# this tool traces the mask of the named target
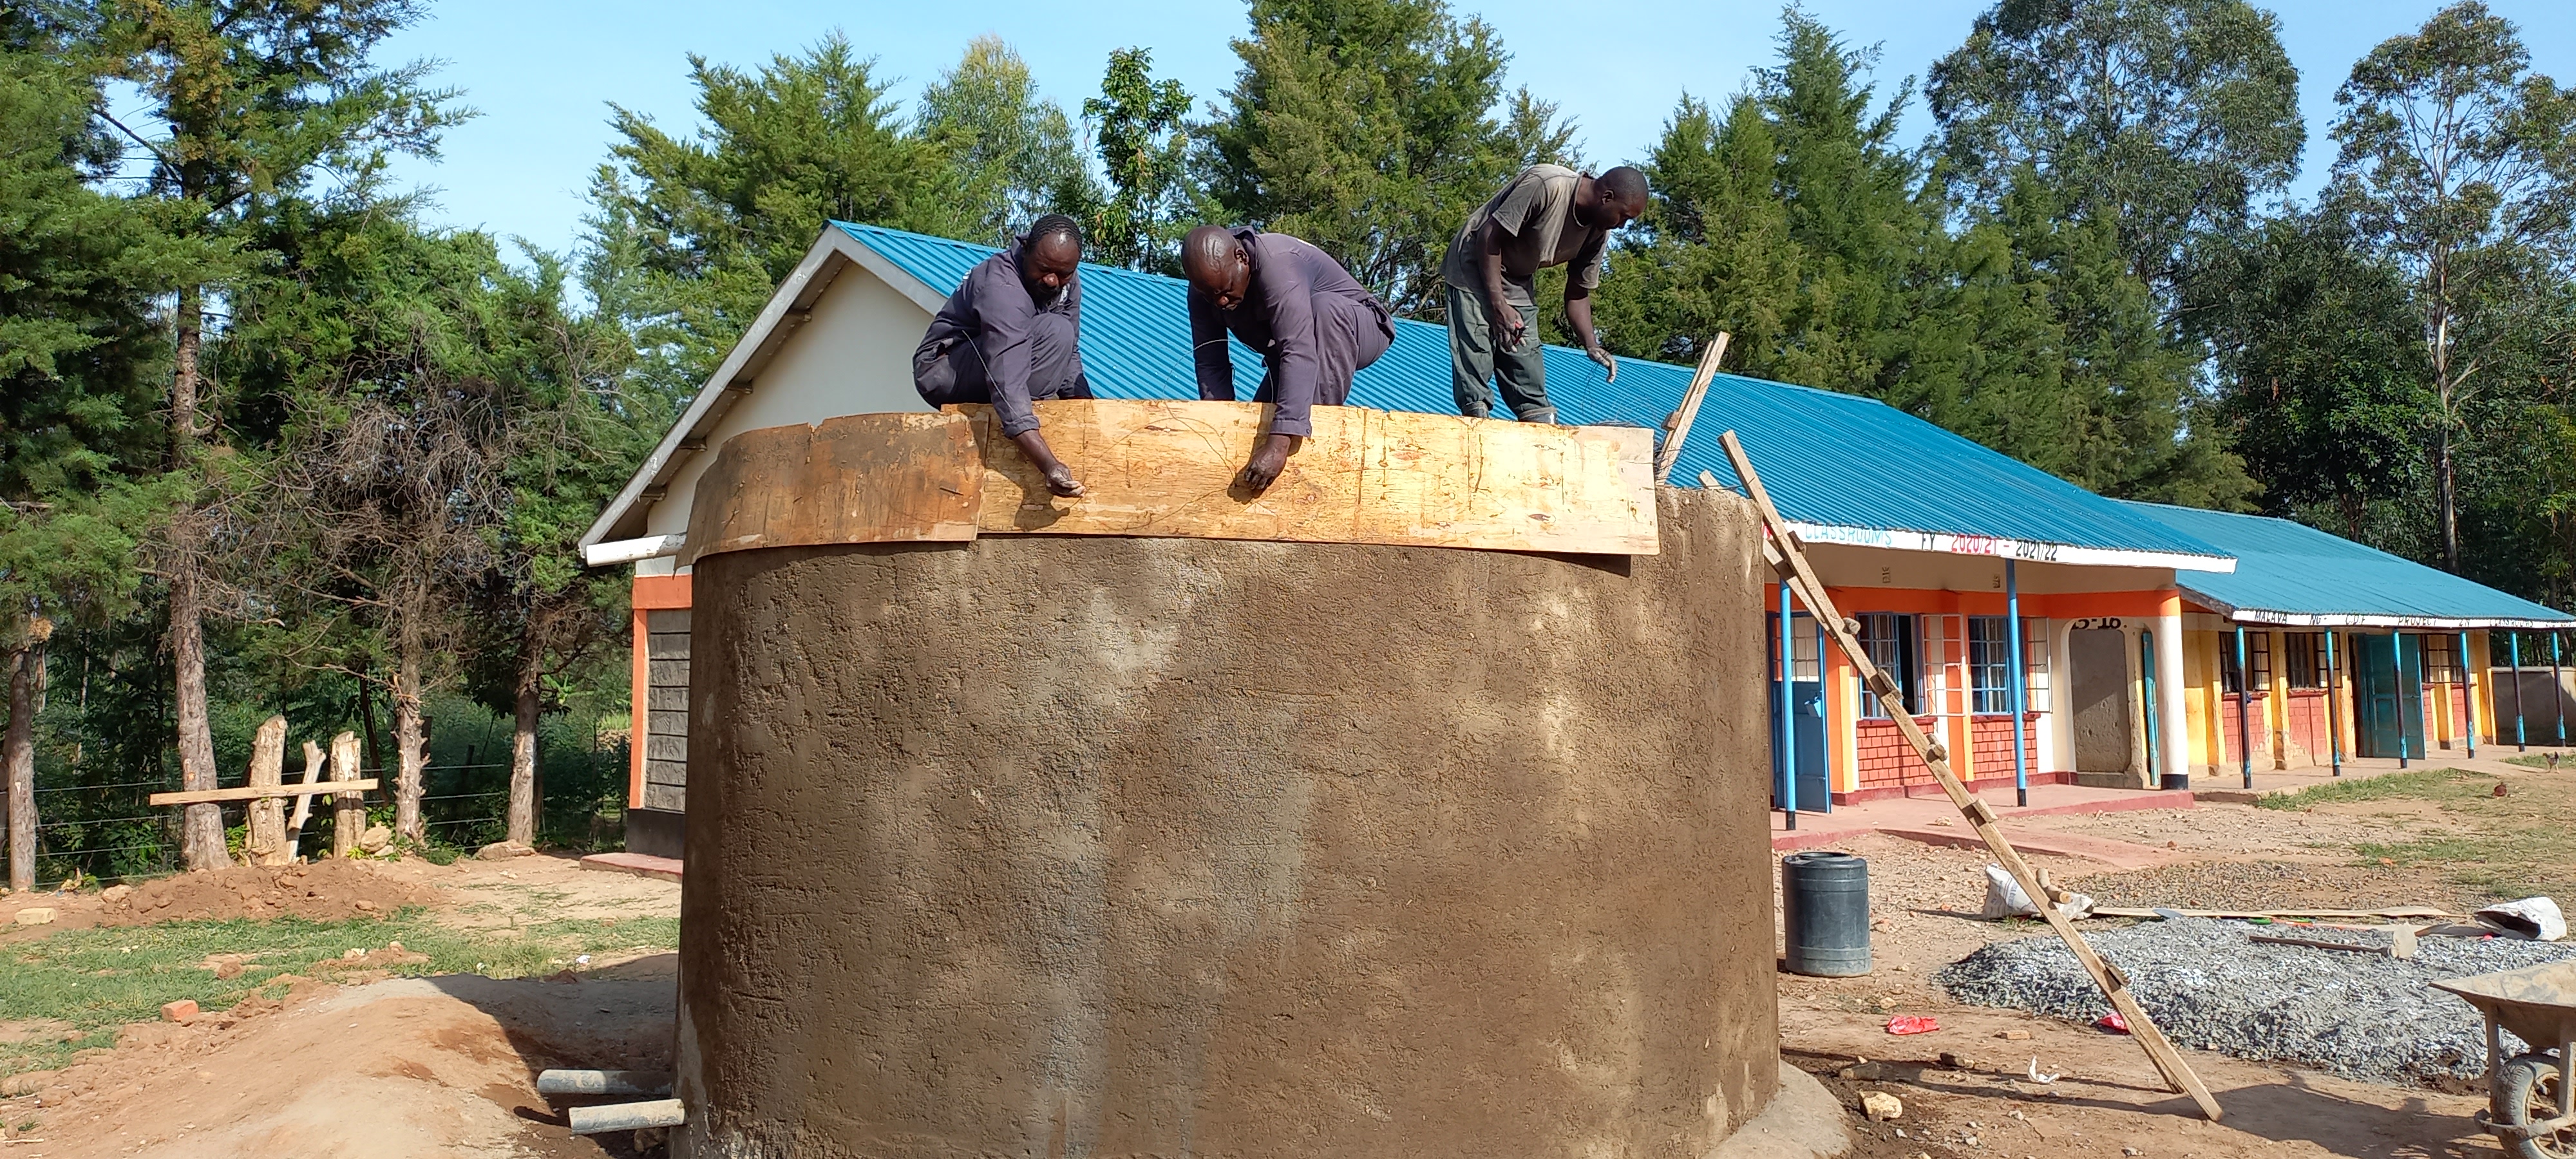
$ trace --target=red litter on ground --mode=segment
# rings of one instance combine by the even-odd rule
[[[1886,1026],[1887,1033],[1894,1035],[1907,1035],[1931,1032],[1940,1029],[1937,1019],[1929,1016],[1896,1016],[1890,1018]]]
[[[2123,1016],[2115,1011],[2097,1020],[2094,1025],[2107,1031],[2123,1034],[2130,1034],[2130,1027]]]

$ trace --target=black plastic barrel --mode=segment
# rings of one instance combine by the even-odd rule
[[[1863,976],[1871,971],[1869,892],[1866,860],[1837,851],[1804,851],[1785,856],[1781,861],[1782,902],[1785,937],[1785,969],[1798,974],[1830,977]]]

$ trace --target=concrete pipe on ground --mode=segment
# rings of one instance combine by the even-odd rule
[[[1779,1081],[1767,810],[1770,783],[1759,531],[1749,505],[1728,493],[1661,491],[1661,555],[1625,557],[1191,539],[989,534],[970,542],[773,548],[710,554],[696,561],[687,848],[675,1154],[709,1157],[1703,1155],[1768,1104]]]

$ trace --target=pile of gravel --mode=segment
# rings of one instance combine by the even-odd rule
[[[2133,992],[2161,1029],[2176,1043],[2247,1059],[2297,1062],[2360,1079],[2406,1084],[2437,1076],[2482,1077],[2485,1067],[2483,1021],[2463,999],[2429,987],[2432,981],[2507,970],[2576,958],[2576,944],[2426,936],[2413,960],[2249,941],[2249,934],[2268,933],[2386,947],[2389,935],[2184,918],[2086,934],[2095,951],[2128,974]],[[1934,980],[1959,1001],[2090,1022],[2110,1012],[2107,1003],[2069,951],[2052,935],[1995,943],[1941,970]],[[2507,1033],[2508,1055],[2526,1050]]]

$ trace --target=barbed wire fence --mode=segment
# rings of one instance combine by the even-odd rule
[[[179,807],[150,807],[149,794],[180,789],[177,776],[165,780],[37,787],[37,880],[49,881],[73,876],[101,880],[140,879],[178,871],[180,854]],[[425,766],[423,784],[440,790],[421,797],[424,825],[433,846],[469,850],[505,836],[511,765],[507,761]],[[384,787],[361,794],[370,824],[391,824],[393,770],[362,767],[360,778],[379,778]],[[300,834],[303,850],[329,849],[333,816],[329,797],[320,797]],[[226,830],[237,847],[252,802],[222,802]],[[5,877],[8,856],[5,842],[0,842],[0,877]],[[217,787],[234,787],[246,778],[225,778]],[[89,815],[84,805],[106,810],[107,815]]]

